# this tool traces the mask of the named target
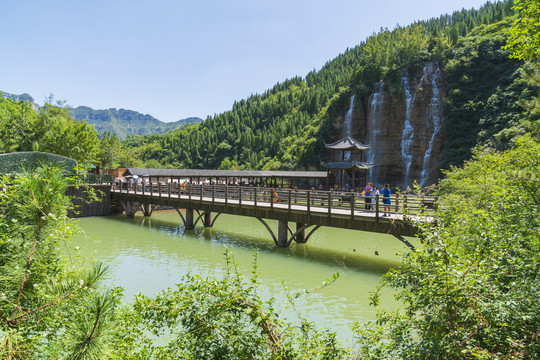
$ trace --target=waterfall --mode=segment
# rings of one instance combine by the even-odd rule
[[[355,95],[353,94],[350,99],[350,105],[345,117],[344,124],[344,129],[345,133],[344,136],[350,136],[352,133],[352,121]],[[346,161],[350,161],[351,159],[351,152],[347,150],[344,154],[344,160]]]
[[[422,76],[413,92],[409,80],[408,69],[403,69],[403,75],[401,78],[401,83],[405,93],[406,108],[404,125],[402,133],[401,146],[401,156],[405,165],[405,172],[404,189],[409,185],[409,177],[413,156],[413,150],[414,128],[411,123],[412,119],[412,112],[417,95],[428,73],[425,69]]]
[[[353,111],[354,105],[355,95],[353,94],[350,99],[350,105],[345,117],[344,124],[344,129],[345,133],[344,136],[351,135],[352,131],[352,121]]]
[[[405,94],[406,108],[404,126],[402,133],[401,144],[401,156],[405,165],[405,179],[404,183],[406,188],[409,183],[409,173],[412,160],[412,148],[414,132],[414,129],[411,123],[411,116],[415,98],[416,96],[416,92],[412,95],[409,82],[409,75],[407,69],[404,69],[401,79],[401,83]]]
[[[428,179],[429,173],[429,164],[435,138],[442,126],[441,99],[440,93],[437,81],[441,79],[441,72],[438,64],[430,63],[424,67],[424,74],[428,76],[432,86],[432,95],[428,110],[426,129],[433,129],[428,148],[425,153],[423,161],[423,167],[421,172],[419,185],[423,187]]]
[[[384,95],[383,90],[385,82],[381,81],[374,84],[374,90],[369,101],[368,129],[369,133],[369,141],[370,149],[367,153],[367,163],[375,163],[378,155],[377,148],[377,140],[381,135],[384,129],[378,126],[382,125],[381,115],[383,108]],[[374,171],[377,168],[377,164],[369,170],[369,177],[371,182],[375,182],[378,180]]]

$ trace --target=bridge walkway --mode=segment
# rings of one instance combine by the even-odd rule
[[[436,198],[394,194],[391,197],[390,211],[384,216],[383,196],[365,197],[358,193],[344,192],[253,187],[233,185],[207,185],[168,183],[164,184],[141,184],[124,187],[113,185],[110,196],[122,203],[127,216],[133,216],[140,208],[147,216],[151,215],[152,207],[158,205],[171,207],[177,209],[186,209],[184,213],[178,211],[186,228],[193,228],[199,220],[206,226],[212,226],[219,214],[224,213],[255,217],[266,226],[278,246],[288,246],[292,241],[305,242],[318,227],[326,226],[392,234],[412,248],[404,236],[415,236],[418,222],[432,222],[436,204]],[[264,219],[274,219],[280,221],[277,237]],[[296,232],[289,227],[288,222],[296,222]],[[305,236],[305,230],[313,226],[312,232]],[[217,213],[213,220],[212,213]]]

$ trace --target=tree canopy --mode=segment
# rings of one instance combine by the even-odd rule
[[[512,57],[522,60],[529,60],[536,62],[540,62],[540,1],[536,0],[516,0],[515,7],[519,15],[514,21],[510,33],[510,37],[506,48],[512,50],[511,58]]]
[[[401,310],[390,312],[381,311],[377,317],[377,323],[366,327],[359,326],[359,345],[363,356],[368,359],[394,358],[409,359],[441,358],[448,359],[537,359],[540,355],[540,338],[537,333],[540,326],[540,232],[540,143],[529,135],[516,139],[515,148],[499,153],[478,154],[461,169],[452,169],[441,183],[439,193],[441,211],[435,227],[426,227],[421,235],[422,247],[404,256],[402,265],[385,275],[382,285],[392,287],[403,305]],[[372,297],[375,304],[378,300],[378,292]]]

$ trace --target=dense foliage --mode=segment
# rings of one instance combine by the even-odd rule
[[[133,306],[127,306],[123,312],[119,312],[117,339],[118,359],[169,359],[174,358],[195,359],[344,359],[351,355],[351,351],[342,347],[333,332],[318,330],[315,325],[300,317],[297,322],[286,319],[283,314],[287,307],[294,307],[294,300],[303,294],[292,294],[288,296],[288,303],[280,305],[274,298],[267,299],[261,298],[256,265],[251,277],[245,277],[236,270],[232,253],[226,251],[227,271],[223,278],[212,277],[204,278],[196,274],[188,274],[183,276],[179,284],[166,290],[154,297],[138,295]],[[337,276],[332,280],[327,280],[326,285],[330,284]]]
[[[512,139],[525,133],[527,129],[524,125],[527,121],[538,121],[538,115],[531,112],[523,103],[538,95],[538,87],[528,82],[522,75],[523,63],[508,58],[509,53],[501,49],[507,40],[510,21],[506,20],[492,25],[483,25],[473,29],[468,36],[459,39],[453,57],[448,60],[444,68],[448,83],[448,94],[445,100],[445,134],[446,138],[445,155],[446,165],[459,164],[470,157],[474,147],[498,150],[508,149]]]
[[[540,143],[528,135],[516,140],[515,147],[504,152],[489,154],[478,154],[461,169],[453,169],[440,184],[441,207],[445,210],[438,217],[436,226],[426,228],[421,237],[423,247],[403,257],[403,265],[398,269],[394,269],[384,276],[383,284],[396,290],[396,297],[403,303],[402,309],[395,312],[379,312],[376,325],[359,330],[362,353],[368,359],[394,358],[407,359],[539,359],[540,353],[540,216]],[[372,299],[377,303],[377,292]]]
[[[99,264],[86,271],[81,270],[74,253],[64,260],[58,248],[70,249],[67,243],[77,227],[66,218],[66,211],[70,206],[70,199],[64,195],[69,179],[58,169],[47,166],[35,169],[35,173],[0,179],[0,207],[4,213],[0,220],[0,359],[168,359],[173,358],[196,359],[295,359],[299,358],[322,359],[345,358],[351,352],[342,348],[333,332],[321,331],[300,316],[295,323],[282,318],[285,308],[294,306],[294,300],[303,294],[290,294],[286,304],[277,304],[274,299],[264,299],[260,296],[256,263],[251,277],[245,277],[237,272],[231,253],[226,256],[227,271],[223,278],[202,278],[197,275],[184,275],[175,289],[169,289],[153,298],[139,295],[134,302],[120,306],[121,290],[100,291],[97,286],[107,270]],[[338,278],[336,274],[323,287]]]
[[[512,57],[513,57],[523,60],[531,60],[537,63],[540,59],[540,2],[536,0],[516,0],[516,8],[520,15],[514,21],[510,39],[507,45],[507,48],[512,50]]]
[[[69,328],[74,325],[64,321],[78,316],[90,318],[94,326],[101,324],[105,315],[103,304],[98,301],[111,296],[97,293],[95,288],[98,281],[105,274],[105,268],[97,265],[88,271],[82,271],[75,263],[69,262],[59,254],[59,247],[64,246],[75,230],[65,216],[71,200],[64,195],[68,181],[61,170],[47,166],[36,169],[32,174],[0,179],[0,246],[0,359],[19,359],[42,358],[64,357],[71,354],[73,359],[85,358],[74,355],[82,349],[77,342],[67,340],[73,338],[81,338],[88,348],[94,345],[93,335],[85,329]],[[102,350],[96,351],[90,349],[83,354],[103,354]]]
[[[26,100],[14,101],[8,98],[0,97],[0,154],[27,151],[37,151],[56,154],[71,158],[84,165],[97,165],[101,163],[103,167],[113,167],[118,166],[120,161],[124,161],[122,156],[124,152],[116,136],[106,132],[100,136],[92,125],[74,120],[70,113],[70,110],[61,103],[53,104],[49,102],[37,110]]]

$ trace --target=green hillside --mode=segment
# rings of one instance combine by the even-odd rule
[[[419,71],[425,62],[436,61],[441,65],[448,83],[448,94],[444,105],[446,150],[444,156],[444,167],[459,163],[470,157],[473,147],[503,149],[515,135],[525,133],[527,125],[538,121],[538,116],[528,110],[525,104],[538,96],[538,86],[528,83],[521,75],[524,62],[508,58],[509,53],[501,49],[505,42],[513,13],[511,0],[494,3],[488,3],[479,10],[465,10],[392,30],[383,30],[325,64],[320,70],[279,83],[266,92],[235,102],[231,110],[208,119],[200,124],[186,127],[166,134],[127,138],[125,144],[134,158],[138,158],[148,166],[200,168],[292,169],[317,167],[325,155],[323,142],[338,136],[337,130],[346,111],[349,97],[354,93],[365,103],[375,82],[383,79],[397,95],[403,91],[399,82],[401,69],[408,68],[411,73]]]
[[[103,134],[107,132],[116,135],[119,139],[123,139],[130,135],[143,135],[161,133],[165,133],[187,124],[197,123],[203,121],[200,117],[192,117],[168,123],[163,122],[147,114],[142,114],[137,111],[111,108],[106,110],[96,110],[86,106],[80,106],[75,108],[70,108],[70,112],[74,119],[78,121],[83,121],[89,124],[94,125],[99,134]],[[24,101],[28,102],[35,110],[39,110],[39,106],[35,101],[33,97],[26,93],[19,95],[4,92],[0,92],[2,98],[9,99],[15,102]]]
[[[105,110],[95,110],[89,107],[83,106],[79,106],[70,110],[74,118],[79,121],[84,121],[95,126],[96,130],[101,134],[108,132],[116,134],[119,139],[123,139],[130,135],[143,135],[168,132],[186,124],[201,122],[202,118],[192,117],[174,122],[165,123],[147,114],[142,114],[132,110],[118,109],[112,108]]]

